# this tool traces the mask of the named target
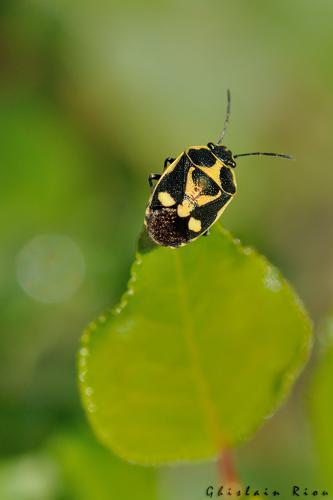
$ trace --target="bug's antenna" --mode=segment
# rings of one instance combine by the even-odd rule
[[[225,134],[229,122],[231,109],[231,96],[229,88],[227,91],[227,109],[225,118],[224,125],[222,132],[217,142],[217,146],[221,144]]]
[[[234,155],[234,158],[245,156],[250,156],[254,155],[261,156],[267,156],[278,157],[290,160],[291,160],[295,159],[290,155],[281,153],[260,152],[253,152],[249,153],[239,154]]]

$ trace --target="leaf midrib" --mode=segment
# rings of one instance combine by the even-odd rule
[[[188,295],[187,286],[182,267],[181,257],[179,251],[173,251],[176,272],[178,280],[179,295],[180,301],[180,306],[184,327],[180,329],[183,332],[186,345],[188,350],[189,358],[194,380],[196,384],[201,405],[207,432],[210,435],[214,445],[217,449],[221,449],[226,446],[226,439],[224,436],[219,423],[218,412],[210,393],[210,391],[200,359],[198,346],[197,346]]]

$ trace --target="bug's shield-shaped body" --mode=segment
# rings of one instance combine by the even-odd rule
[[[163,246],[176,247],[186,244],[206,232],[209,228],[220,216],[236,192],[236,183],[233,171],[206,146],[199,146],[190,148],[180,155],[164,172],[154,189],[147,208],[145,218],[145,223],[150,238],[158,244]]]

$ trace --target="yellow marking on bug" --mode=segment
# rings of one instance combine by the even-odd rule
[[[193,198],[198,195],[198,189],[193,180],[193,179],[192,175],[195,170],[195,168],[193,167],[191,167],[188,172],[187,176],[186,181],[185,193],[188,197]]]
[[[217,160],[215,164],[211,167],[208,167],[198,166],[199,169],[209,177],[221,188],[220,172],[222,167],[223,167],[223,163],[219,160]]]
[[[179,217],[188,217],[194,208],[194,204],[190,201],[191,200],[185,199],[182,204],[179,204],[177,208],[177,213]]]
[[[221,196],[221,191],[219,191],[217,195],[201,195],[197,200],[197,204],[199,207],[207,204],[212,201],[216,200],[217,199]]]
[[[200,220],[193,217],[192,216],[189,220],[188,226],[190,230],[196,232],[200,232],[201,230],[201,222]]]
[[[164,207],[169,207],[173,206],[176,202],[174,199],[168,192],[164,191],[165,192],[161,192],[158,194],[158,198],[161,203]]]
[[[208,203],[217,199],[222,195],[220,190],[216,195],[212,195],[202,194],[202,192],[206,189],[209,182],[209,178],[201,177],[197,183],[194,182],[192,175],[196,168],[192,167],[189,171],[187,178],[185,192],[186,194],[193,204],[193,206],[202,206]],[[195,167],[201,169],[199,170],[204,170],[200,167]],[[188,213],[184,216],[190,215]]]

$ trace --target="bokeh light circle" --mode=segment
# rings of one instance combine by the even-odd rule
[[[77,290],[81,284],[85,273],[85,261],[82,253],[79,247],[72,239],[65,235],[51,234],[47,234],[37,236],[26,244],[18,254],[16,271],[18,281],[23,290],[31,297],[40,302],[49,303],[56,303],[68,300]]]

